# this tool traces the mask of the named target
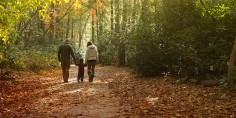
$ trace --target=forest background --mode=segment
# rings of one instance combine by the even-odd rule
[[[86,42],[90,40],[98,47],[100,59],[100,63],[104,65],[110,65],[127,66],[133,69],[137,73],[145,76],[168,75],[179,76],[183,78],[198,76],[203,76],[204,79],[209,79],[208,76],[212,75],[218,79],[223,83],[226,81],[228,67],[227,63],[229,60],[235,37],[236,31],[236,0],[0,0],[0,72],[1,78],[5,78],[11,75],[11,72],[17,70],[28,70],[39,71],[43,69],[54,69],[58,67],[57,52],[58,47],[65,39],[69,38],[73,47],[77,57],[82,57]]]

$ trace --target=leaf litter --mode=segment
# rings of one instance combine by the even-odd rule
[[[64,84],[59,72],[47,74],[51,76],[44,76],[33,73],[26,73],[22,76],[17,77],[14,81],[0,81],[1,86],[0,97],[0,112],[2,117],[87,117],[96,118],[139,117],[141,118],[146,117],[229,117],[231,118],[236,117],[236,97],[235,93],[227,93],[218,94],[221,89],[221,86],[213,87],[196,86],[189,84],[175,84],[176,79],[170,76],[144,77],[135,75],[127,68],[120,68],[111,66],[97,67],[96,72],[97,74],[93,83],[89,83],[85,75],[85,83],[78,83],[76,79],[77,69],[73,65],[69,73],[71,73],[69,83]]]

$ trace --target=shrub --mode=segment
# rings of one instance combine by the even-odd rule
[[[56,68],[58,65],[57,55],[56,53],[57,49],[56,46],[35,46],[29,47],[26,49],[15,45],[10,44],[2,46],[1,45],[0,58],[0,69],[5,73],[0,73],[2,74],[15,70],[30,70],[37,71],[43,69],[51,68]]]

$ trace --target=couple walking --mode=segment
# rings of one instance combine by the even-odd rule
[[[87,64],[88,67],[87,70],[89,78],[89,82],[93,82],[93,80],[95,72],[95,66],[98,61],[98,53],[97,48],[90,40],[87,44],[87,48],[85,54],[85,60],[82,58],[76,60],[74,54],[73,50],[69,43],[69,40],[65,40],[64,44],[63,44],[59,47],[58,54],[58,59],[61,63],[61,66],[63,75],[63,79],[66,84],[68,81],[69,76],[70,62],[71,55],[74,61],[76,66],[78,66],[78,74],[77,78],[79,82],[80,79],[82,83],[83,82],[84,72],[84,68]],[[84,61],[86,62],[83,62]]]

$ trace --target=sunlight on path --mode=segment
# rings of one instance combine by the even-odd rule
[[[36,108],[38,112],[42,112],[41,114],[42,116],[57,117],[80,117],[85,118],[90,117],[99,118],[103,118],[118,117],[120,113],[124,106],[120,106],[119,100],[114,95],[108,85],[114,80],[114,76],[123,76],[116,73],[112,70],[110,70],[104,67],[96,67],[96,71],[94,81],[93,83],[88,82],[88,78],[87,73],[85,73],[84,82],[77,82],[77,67],[72,65],[71,65],[69,81],[66,83],[63,82],[62,77],[58,78],[59,82],[50,88],[53,94],[51,97],[41,98],[36,103]],[[85,68],[85,72],[87,71]]]

